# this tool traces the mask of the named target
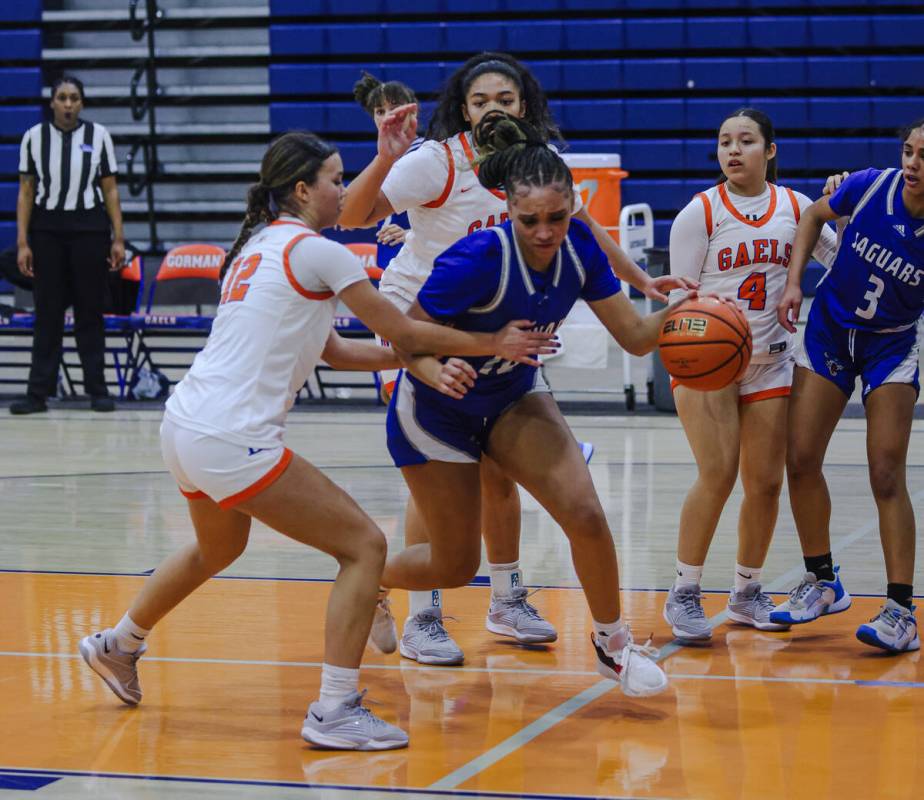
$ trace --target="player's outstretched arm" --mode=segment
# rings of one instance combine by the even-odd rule
[[[340,336],[336,331],[332,330],[329,335],[322,354],[322,358],[328,366],[338,370],[373,371],[393,370],[400,368],[402,364],[397,354],[390,348],[382,347],[372,343],[346,339]]]
[[[371,163],[350,183],[345,192],[344,203],[339,220],[340,227],[359,228],[370,227],[395,211],[381,189],[383,183],[392,166],[407,150],[416,137],[417,127],[417,104],[407,104],[394,109],[385,117],[379,130],[377,144],[377,154]]]
[[[778,322],[789,332],[795,334],[803,297],[801,285],[806,266],[818,242],[825,223],[838,218],[838,214],[831,208],[828,197],[823,196],[802,212],[795,234],[792,254],[787,271],[787,281],[783,296],[777,307]]]
[[[338,295],[365,325],[383,338],[389,340],[397,349],[413,354],[447,353],[460,356],[495,355],[504,359],[539,367],[535,355],[555,353],[558,347],[554,334],[532,330],[533,323],[523,320],[513,321],[496,333],[473,333],[410,318],[381,296],[368,281],[360,281],[349,286]]]
[[[691,278],[668,275],[654,279],[641,269],[622,249],[609,234],[589,213],[585,207],[574,216],[589,226],[597,243],[605,253],[612,269],[620,280],[624,280],[651,299],[666,303],[668,299],[666,293],[674,289],[697,289],[700,282]]]

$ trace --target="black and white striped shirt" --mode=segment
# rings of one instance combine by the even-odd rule
[[[52,216],[62,219],[61,212],[80,212],[76,216],[88,219],[101,220],[100,212],[104,212],[103,196],[99,179],[117,174],[117,164],[111,136],[104,126],[80,119],[78,126],[70,131],[62,131],[50,122],[37,124],[27,131],[21,143],[19,170],[21,174],[34,176],[36,182],[35,207],[39,219]]]

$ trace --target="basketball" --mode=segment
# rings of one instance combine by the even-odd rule
[[[752,337],[747,319],[737,306],[711,298],[699,298],[684,302],[672,311],[665,321],[658,339],[660,357],[666,369],[680,385],[702,391],[714,391],[725,387],[741,377],[749,364],[752,351]]]

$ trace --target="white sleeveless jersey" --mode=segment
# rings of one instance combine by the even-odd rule
[[[475,155],[470,132],[462,132],[445,141],[439,142],[428,140],[396,162],[383,183],[382,190],[396,213],[407,211],[410,228],[402,248],[385,270],[380,286],[413,302],[432,270],[435,257],[468,234],[500,224],[508,219],[506,194],[498,190],[488,190],[480,184],[474,164]],[[580,193],[576,192],[575,213],[581,209]]]
[[[768,183],[766,191],[755,198],[732,195],[722,183],[697,195],[678,217],[671,233],[671,274],[688,274],[683,268],[674,271],[674,251],[687,250],[687,257],[701,259],[699,273],[690,275],[700,280],[702,293],[714,293],[735,299],[749,321],[753,339],[752,364],[769,363],[789,356],[792,349],[792,336],[777,321],[776,308],[784,292],[796,228],[803,209],[812,203],[808,198],[787,188]],[[815,253],[828,264],[836,248],[833,232],[827,228]],[[676,228],[687,230],[692,214],[698,221],[696,233],[675,241]],[[697,240],[705,245],[705,252],[695,256]],[[708,243],[703,240],[703,225]]]
[[[167,402],[165,415],[181,426],[254,449],[277,446],[282,441],[286,415],[296,395],[317,364],[329,336],[336,305],[336,293],[367,277],[358,259],[342,245],[324,238],[294,218],[282,217],[250,238],[225,276],[216,318],[204,349],[197,354],[190,369]]]

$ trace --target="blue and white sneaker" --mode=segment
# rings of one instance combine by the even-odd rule
[[[839,566],[834,566],[835,577],[834,581],[818,580],[814,574],[806,571],[800,584],[790,592],[789,598],[769,613],[769,621],[776,624],[789,625],[808,623],[822,616],[841,612],[846,610],[851,606],[852,600],[842,583],[839,574]]]
[[[586,464],[590,464],[595,451],[593,443],[587,442],[579,442],[580,447]]]
[[[915,651],[921,649],[913,605],[910,610],[888,598],[875,618],[857,628],[856,638],[865,644],[893,652]]]

